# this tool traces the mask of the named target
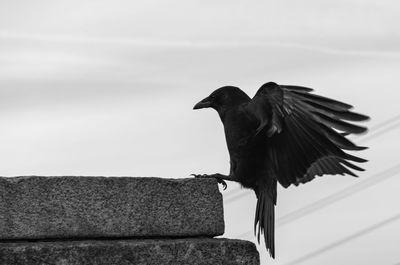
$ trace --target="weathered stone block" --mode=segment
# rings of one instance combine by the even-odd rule
[[[19,265],[41,265],[46,264],[69,265],[156,265],[165,264],[181,265],[185,264],[192,265],[207,265],[211,264],[216,265],[259,265],[259,256],[254,244],[248,241],[224,239],[198,238],[188,238],[186,239],[167,239],[117,240],[97,241],[93,240],[85,241],[43,242],[0,243],[0,264]]]
[[[174,179],[152,178],[114,177],[42,177],[33,176],[29,177],[0,178],[0,240],[23,239],[123,237],[158,237],[209,236],[222,235],[224,231],[222,198],[215,179]]]

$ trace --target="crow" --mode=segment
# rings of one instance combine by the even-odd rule
[[[350,111],[353,107],[346,103],[312,93],[313,89],[301,86],[279,85],[273,82],[268,82],[261,86],[252,99],[238,87],[230,86],[221,87],[195,105],[193,109],[212,108],[217,111],[224,127],[226,142],[230,157],[230,175],[217,174],[191,174],[196,177],[205,178],[216,178],[226,189],[226,180],[239,182],[244,188],[254,189],[257,200],[254,227],[254,231],[260,244],[260,234],[264,234],[265,245],[271,257],[275,259],[274,232],[274,210],[277,199],[277,181],[286,189],[292,184],[296,186],[313,180],[317,176],[328,174],[334,174],[357,176],[352,170],[365,171],[354,163],[366,162],[367,160],[347,153],[343,150],[359,151],[368,148],[358,146],[345,137],[350,134],[360,134],[366,132],[368,128],[350,123],[369,120],[368,116]]]

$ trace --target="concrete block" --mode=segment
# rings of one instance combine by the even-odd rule
[[[179,265],[253,265],[259,265],[259,255],[254,244],[248,241],[224,239],[200,238],[184,238],[182,239],[154,239],[116,240],[98,241],[94,240],[84,241],[40,242],[0,243],[0,264],[27,265],[41,265],[45,264],[64,265],[156,265],[164,264]]]
[[[29,177],[0,178],[0,240],[29,239],[71,238],[136,237],[171,237],[210,236],[222,235],[224,231],[222,196],[214,179],[170,179],[146,177],[47,177],[31,176]]]

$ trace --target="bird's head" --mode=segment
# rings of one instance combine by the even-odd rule
[[[225,86],[220,88],[219,88],[213,92],[207,97],[196,104],[192,109],[212,108],[219,112],[225,109],[234,107],[251,99],[242,90],[237,87],[231,86]]]

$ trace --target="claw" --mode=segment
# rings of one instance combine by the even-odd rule
[[[226,182],[222,179],[220,178],[216,178],[219,184],[222,184],[223,188],[223,190],[226,190],[227,186]]]
[[[220,177],[216,174],[211,175],[203,174],[190,174],[190,176],[194,176],[196,178],[215,178],[219,184],[222,184],[223,188],[223,190],[226,190],[227,186],[226,182]]]
[[[190,176],[194,176],[196,178],[211,178],[213,177],[205,174],[190,174]]]

